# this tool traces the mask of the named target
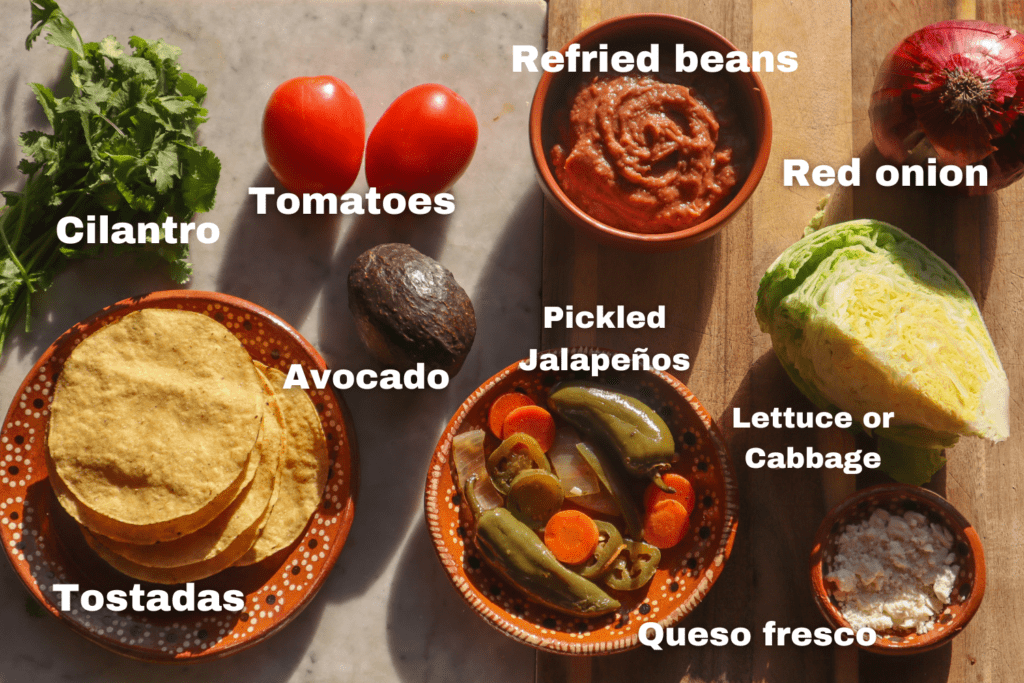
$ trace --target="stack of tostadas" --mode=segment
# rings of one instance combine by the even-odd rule
[[[197,581],[231,566],[254,564],[290,546],[302,533],[319,503],[329,471],[326,441],[316,408],[303,389],[283,389],[285,374],[252,360],[240,341],[224,326],[201,313],[153,308],[134,312],[83,339],[66,361],[55,389],[47,436],[47,463],[56,498],[79,524],[89,545],[116,570],[139,580],[168,584]]]

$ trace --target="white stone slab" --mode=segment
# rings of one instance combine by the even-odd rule
[[[539,343],[542,199],[533,176],[527,139],[527,112],[538,75],[511,73],[511,44],[543,44],[546,5],[540,0],[521,2],[206,2],[65,0],[62,6],[88,41],[114,33],[124,44],[131,34],[164,39],[183,48],[182,65],[209,86],[210,121],[201,128],[202,141],[221,157],[223,168],[216,209],[204,217],[222,228],[219,244],[192,248],[196,275],[190,287],[231,293],[263,305],[297,327],[323,354],[332,368],[374,367],[355,336],[344,284],[352,261],[366,248],[387,241],[406,241],[444,263],[472,296],[479,320],[476,344],[462,371],[445,392],[345,392],[359,436],[361,479],[355,524],[341,558],[317,599],[295,621],[272,639],[227,660],[183,669],[142,664],[105,652],[50,618],[29,616],[25,591],[5,561],[0,569],[0,681],[11,683],[75,680],[90,683],[241,680],[249,682],[532,681],[534,652],[497,633],[466,607],[436,560],[422,516],[423,490],[430,453],[452,411],[479,383]],[[450,217],[361,218],[256,216],[248,186],[275,184],[264,162],[259,133],[263,105],[275,86],[290,76],[332,74],[347,82],[362,100],[369,129],[396,95],[419,82],[441,82],[465,96],[480,122],[480,142],[472,166],[455,188],[457,211]],[[161,272],[140,273],[131,263],[108,261],[77,264],[35,303],[40,314],[31,333],[14,335],[0,362],[0,396],[5,410],[28,369],[49,343],[74,322],[123,297],[174,286]],[[29,27],[29,1],[0,0],[0,188],[19,188],[17,133],[46,124],[26,84],[58,82],[64,52],[40,41],[30,53],[22,46]],[[361,173],[353,192],[368,189]]]

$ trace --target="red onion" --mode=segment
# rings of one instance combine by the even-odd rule
[[[876,145],[884,157],[895,162],[904,162],[911,155],[937,158],[940,163],[961,166],[980,164],[988,168],[988,187],[964,188],[972,194],[983,194],[1006,186],[1024,176],[1024,35],[1006,27],[975,20],[942,21],[926,27],[909,36],[888,55],[876,80],[870,106],[871,131]]]

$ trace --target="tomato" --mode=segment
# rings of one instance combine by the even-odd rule
[[[476,116],[464,99],[447,87],[435,84],[423,84],[415,87],[400,95],[384,113],[369,135],[366,151],[366,177],[369,184],[383,194],[391,192],[436,194],[451,186],[467,168],[475,151],[478,135]]]
[[[365,120],[360,102],[349,86],[333,76],[295,77],[281,84],[272,94],[264,112],[262,132],[264,150],[271,170],[284,187],[294,193],[344,193],[352,186],[361,166],[365,135]]]

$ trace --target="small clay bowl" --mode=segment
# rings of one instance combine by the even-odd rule
[[[696,504],[687,534],[677,546],[663,551],[657,572],[648,584],[634,591],[609,591],[622,605],[618,611],[603,616],[586,618],[568,615],[536,603],[483,562],[473,543],[474,526],[456,483],[451,447],[455,435],[477,429],[488,431],[488,412],[495,399],[511,391],[526,393],[539,405],[546,405],[546,398],[554,384],[567,379],[592,379],[585,373],[522,370],[516,362],[489,379],[468,397],[449,422],[432,456],[425,492],[426,517],[435,549],[448,577],[467,603],[491,625],[521,642],[549,652],[578,655],[605,654],[637,647],[642,624],[655,621],[665,627],[674,625],[698,605],[722,571],[733,546],[737,526],[738,485],[722,432],[686,386],[669,374],[656,371],[604,371],[596,381],[640,399],[663,417],[673,435],[679,457],[671,470],[686,477],[695,488]],[[639,501],[647,482],[637,480],[630,482]],[[499,439],[488,433],[485,449],[490,453]],[[567,353],[606,353],[598,350],[577,348]]]
[[[938,617],[932,629],[924,634],[878,632],[875,644],[863,649],[882,654],[916,654],[945,645],[968,624],[980,605],[986,586],[984,554],[979,536],[968,520],[941,496],[927,489],[899,484],[882,484],[862,490],[841,503],[826,516],[816,534],[810,562],[811,583],[816,602],[821,612],[833,628],[851,627],[839,610],[829,582],[823,577],[830,572],[836,549],[836,541],[848,525],[862,522],[880,507],[895,515],[914,510],[948,529],[954,536],[953,551],[960,569],[951,596],[952,601]]]
[[[572,201],[558,184],[550,160],[551,148],[560,143],[559,130],[565,126],[573,97],[582,85],[601,73],[543,72],[533,99],[530,114],[529,131],[532,154],[540,184],[547,198],[571,225],[601,242],[630,251],[661,252],[678,250],[714,235],[730,220],[754,192],[767,165],[771,146],[772,128],[769,102],[758,73],[729,73],[723,70],[708,77],[721,78],[727,85],[729,99],[736,111],[735,121],[745,124],[749,148],[750,170],[714,214],[697,224],[675,232],[648,234],[612,227],[589,215]],[[689,19],[667,14],[633,14],[606,20],[583,31],[562,49],[563,55],[571,44],[578,43],[582,51],[597,50],[599,45],[607,44],[609,57],[618,50],[638,51],[649,50],[652,43],[659,44],[660,72],[669,80],[674,80],[676,44],[683,44],[686,50],[700,54],[714,50],[724,56],[738,49],[725,38],[709,28]]]

